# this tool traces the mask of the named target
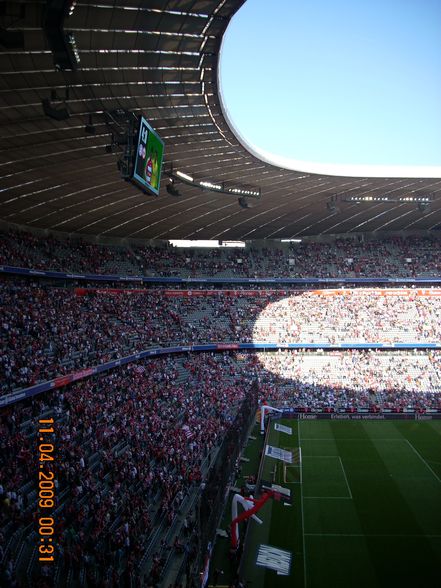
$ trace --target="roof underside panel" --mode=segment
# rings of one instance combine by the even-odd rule
[[[16,2],[7,2],[0,27],[24,32],[24,47],[0,47],[0,191],[1,219],[11,223],[53,230],[119,237],[154,238],[219,238],[223,239],[288,238],[311,234],[435,228],[441,224],[440,180],[328,177],[279,169],[255,158],[239,142],[224,119],[217,90],[218,53],[224,30],[244,0],[102,0],[78,2],[72,15],[65,22],[65,31],[73,32],[81,61],[76,71],[57,71],[42,25],[46,2],[24,2],[24,19],[8,19],[8,14],[17,10]],[[166,144],[164,170],[180,170],[198,179],[261,188],[262,197],[249,209],[239,207],[235,196],[205,191],[182,183],[177,185],[182,197],[169,196],[164,175],[159,197],[148,196],[121,178],[117,166],[118,153],[105,151],[111,140],[105,112],[118,109],[144,114],[163,138]],[[343,192],[369,196],[429,193],[435,198],[430,207],[418,209],[415,203],[395,202],[341,203],[336,207],[327,206],[332,195]],[[45,98],[57,109],[67,108],[70,117],[62,121],[45,116],[41,103]],[[84,131],[91,115],[96,134]]]

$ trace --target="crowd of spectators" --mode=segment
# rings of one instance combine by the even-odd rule
[[[41,415],[54,417],[56,425],[56,513],[57,565],[45,571],[48,586],[70,577],[89,586],[155,586],[163,582],[171,553],[191,558],[197,538],[192,535],[192,496],[200,490],[217,449],[249,388],[257,381],[260,399],[301,410],[441,410],[441,352],[334,351],[330,352],[280,351],[268,353],[244,352],[206,353],[165,357],[126,366],[3,409],[0,415],[0,585],[18,586],[26,575],[32,586],[37,546],[34,535],[37,458],[35,447],[36,422]],[[259,292],[255,295],[230,296],[221,291],[205,295],[167,294],[163,289],[116,293],[107,290],[78,292],[70,286],[58,287],[41,280],[21,281],[4,278],[0,283],[1,327],[0,354],[0,390],[2,394],[151,347],[218,342],[324,343],[441,343],[441,296],[419,296],[417,291],[402,290],[388,297],[376,290],[335,294],[311,292]],[[400,276],[441,275],[441,240],[419,238],[370,241],[343,240],[332,243],[303,243],[282,247],[198,252],[178,250],[167,245],[110,247],[78,241],[66,241],[18,232],[0,235],[0,264],[65,271],[130,275],[281,277]]]
[[[55,419],[57,456],[56,462],[57,526],[59,573],[83,574],[91,586],[125,585],[127,578],[146,576],[153,586],[161,577],[169,552],[180,552],[179,533],[168,533],[183,512],[185,501],[204,479],[212,456],[250,386],[257,382],[260,399],[277,406],[287,406],[302,410],[392,409],[397,410],[416,410],[441,409],[441,352],[419,352],[335,351],[331,353],[280,351],[269,353],[243,352],[201,353],[146,361],[114,370],[106,375],[85,380],[27,403],[20,403],[3,412],[0,419],[1,457],[0,504],[0,553],[4,558],[2,574],[7,578],[21,568],[21,562],[14,559],[8,540],[20,531],[31,533],[35,499],[35,489],[32,480],[38,465],[34,443],[38,416]],[[154,533],[159,525],[163,533]]]
[[[329,353],[281,351],[270,353],[260,353],[255,357],[256,373],[261,396],[280,406],[286,405],[304,409],[331,410],[345,409],[398,410],[410,409],[412,410],[441,409],[441,352],[408,353],[404,352],[352,351],[334,351]]]
[[[70,577],[91,586],[154,586],[162,581],[171,555],[182,553],[182,547],[193,540],[178,538],[186,530],[177,523],[186,515],[185,507],[206,476],[212,458],[248,389],[257,381],[260,399],[277,406],[294,407],[299,410],[330,410],[367,409],[418,410],[441,409],[441,352],[419,352],[335,351],[331,353],[284,351],[262,353],[242,351],[171,356],[129,365],[14,406],[2,412],[0,418],[1,457],[0,502],[0,559],[4,559],[0,573],[11,585],[26,572],[32,581],[34,552],[38,547],[31,540],[36,495],[33,480],[38,467],[35,446],[36,422],[41,415],[54,417],[56,430],[57,556],[58,565],[48,570],[48,576]],[[30,548],[26,559],[22,551],[13,551],[10,540],[21,532],[21,542]]]
[[[255,322],[253,333],[255,342],[300,343],[318,343],[337,344],[345,342],[350,343],[433,343],[441,341],[441,297],[421,296],[404,291],[402,295],[386,296],[380,295],[378,290],[367,289],[331,295],[307,292],[297,295],[285,297],[268,304]]]
[[[152,360],[113,371],[107,375],[79,382],[58,393],[49,394],[26,405],[19,404],[1,414],[0,425],[2,451],[0,457],[0,562],[3,556],[2,579],[20,576],[22,563],[7,544],[17,531],[31,534],[36,501],[34,482],[38,466],[35,438],[38,417],[54,418],[56,457],[56,494],[58,498],[56,515],[57,567],[50,568],[53,575],[87,578],[87,586],[130,586],[130,579],[145,577],[147,587],[159,584],[170,551],[179,551],[178,515],[186,516],[185,505],[192,492],[196,491],[205,477],[216,448],[234,417],[251,381],[236,365],[235,359],[226,354]],[[181,531],[187,533],[191,518],[191,512]],[[30,553],[39,548],[35,540]],[[169,533],[175,526],[178,533]]]
[[[112,296],[104,293],[78,298],[73,291],[56,288],[27,288],[4,285],[1,291],[2,305],[5,310],[3,321],[4,342],[2,358],[4,381],[19,385],[26,385],[95,360],[101,361],[155,344],[243,341],[259,340],[285,342],[297,341],[310,342],[318,341],[334,343],[345,340],[374,341],[379,340],[391,341],[402,340],[423,341],[439,340],[438,299],[361,296],[345,298],[343,305],[339,297],[326,297],[322,300],[315,295],[306,294],[282,299],[273,293],[270,298],[280,300],[267,306],[269,300],[261,298],[256,300],[226,299],[221,294],[204,298],[166,298],[159,293]],[[253,334],[252,326],[257,317]],[[69,363],[74,357],[75,365]]]
[[[0,264],[29,268],[93,273],[118,273],[121,269],[124,274],[124,267],[126,262],[130,262],[132,256],[129,248],[107,246],[76,240],[64,240],[49,236],[41,237],[24,231],[9,231],[8,233],[0,232]]]
[[[152,245],[102,245],[76,239],[64,240],[49,236],[45,237],[19,231],[0,232],[0,264],[45,270],[106,274],[158,276],[205,277],[215,276],[236,277],[318,277],[322,278],[357,277],[407,277],[430,276],[439,277],[441,273],[441,240],[427,237],[391,237],[373,240],[362,240],[355,238],[338,239],[330,243],[309,241],[262,247],[248,245],[244,248],[195,249],[179,249],[164,242],[158,242]]]
[[[312,292],[295,293],[288,296],[274,291],[265,296],[225,297],[221,291],[207,296],[168,296],[159,290],[113,294],[104,290],[79,297],[72,288],[43,287],[38,281],[34,286],[5,281],[0,283],[0,301],[3,311],[1,323],[0,367],[1,391],[7,392],[24,387],[154,346],[167,346],[176,344],[227,343],[233,342],[308,343],[338,344],[343,343],[432,343],[441,341],[441,296],[425,297],[404,289],[402,295],[380,296],[376,290],[356,290],[351,294],[329,296]]]

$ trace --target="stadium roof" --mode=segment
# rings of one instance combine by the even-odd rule
[[[77,2],[71,15],[65,20],[65,30],[73,33],[80,60],[77,71],[58,71],[42,26],[46,2],[5,2],[0,13],[0,110],[1,132],[0,187],[1,219],[10,223],[60,231],[119,237],[146,238],[236,239],[283,238],[330,233],[436,229],[441,225],[440,179],[332,177],[284,170],[257,159],[243,147],[226,122],[220,103],[217,80],[219,52],[223,34],[233,14],[241,7],[243,0],[94,0]],[[120,178],[116,152],[105,152],[110,140],[107,112],[119,109],[144,114],[166,143],[164,170],[179,170],[199,180],[249,187],[260,187],[262,196],[251,209],[240,208],[236,196],[208,191],[183,183],[176,185],[182,196],[173,198],[166,190],[167,177],[163,175],[160,197],[148,196]],[[70,117],[59,121],[44,114],[41,102],[46,98],[49,108],[67,109]],[[403,200],[429,196],[433,202]],[[94,134],[84,132],[89,121],[95,129]]]

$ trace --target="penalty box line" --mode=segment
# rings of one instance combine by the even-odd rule
[[[300,465],[285,465],[284,463],[283,472],[283,480],[284,484],[299,484],[301,483],[300,478]],[[287,481],[287,472],[288,468],[293,469],[295,469],[299,470],[299,480],[290,482],[291,481]]]
[[[331,458],[335,458],[339,460],[341,468],[345,481],[348,490],[349,496],[344,497],[340,497],[332,496],[334,497],[320,496],[322,497],[316,496],[304,496],[305,499],[320,499],[318,498],[327,499],[348,499],[352,501],[353,497],[346,473],[341,457],[337,455],[329,456],[321,456],[312,455],[310,456],[304,456],[310,458],[324,458],[328,459]]]
[[[429,470],[439,483],[441,484],[441,480],[440,477],[439,477],[428,463],[416,449],[412,444],[411,442],[406,439],[405,440],[405,441],[411,449],[417,456],[421,461],[423,463],[424,463]]]
[[[288,484],[301,484],[302,482],[301,478],[302,470],[301,472],[302,460],[302,451],[300,445],[298,448],[299,461],[298,464],[291,464],[289,465],[285,462],[283,462],[283,483]],[[299,481],[293,481],[291,482],[287,481],[287,469],[289,468],[294,469],[298,469],[300,478]],[[289,447],[291,448],[283,448],[283,449],[287,450],[291,451],[295,448]]]
[[[368,439],[360,438],[339,438],[338,441],[368,441],[372,442],[379,441],[398,441],[406,443],[409,447],[432,474],[437,481],[441,484],[441,479],[429,464],[428,462],[413,445],[407,438],[377,438],[373,437]],[[340,456],[307,456],[310,457],[337,457],[340,459],[341,465],[348,488],[350,494],[352,495],[347,479],[343,464],[341,460]],[[336,441],[336,438],[303,438],[303,441]]]

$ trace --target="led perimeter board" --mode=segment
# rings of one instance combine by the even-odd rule
[[[136,148],[135,159],[133,170],[132,180],[144,190],[149,191],[156,195],[159,195],[160,180],[164,148],[164,142],[148,123],[142,115],[140,119],[138,137]]]

